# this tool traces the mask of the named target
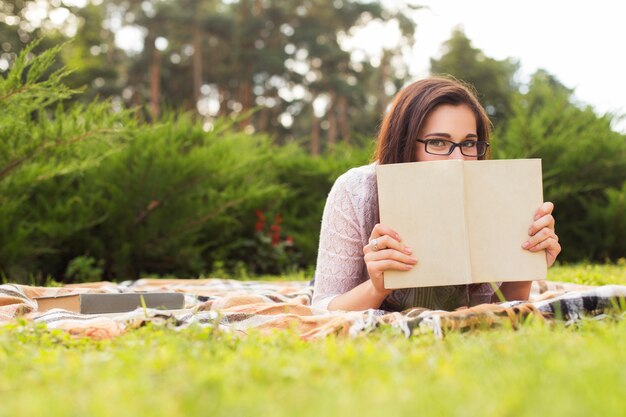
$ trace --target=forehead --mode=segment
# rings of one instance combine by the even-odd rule
[[[454,137],[464,137],[468,134],[477,134],[477,124],[475,115],[469,107],[463,104],[459,105],[442,104],[433,109],[427,116],[420,130],[420,135],[426,135],[430,133],[446,133]]]

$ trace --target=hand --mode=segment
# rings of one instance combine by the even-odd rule
[[[370,279],[376,291],[383,294],[387,295],[393,291],[384,288],[383,273],[387,270],[396,270],[405,271],[409,270],[417,263],[417,259],[410,256],[412,250],[401,243],[401,239],[398,233],[391,229],[378,223],[372,231],[369,239],[370,243],[363,248],[364,258]]]
[[[554,204],[550,202],[545,202],[535,211],[534,221],[530,227],[528,232],[530,239],[522,244],[523,248],[532,252],[536,252],[545,249],[548,268],[554,263],[561,250],[560,244],[558,243],[559,239],[555,232],[555,220],[552,214],[554,208]]]

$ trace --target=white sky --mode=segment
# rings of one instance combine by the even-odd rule
[[[417,2],[430,8],[417,11],[415,15],[417,24],[416,42],[411,59],[411,73],[415,78],[428,74],[430,57],[439,57],[441,44],[450,37],[453,28],[457,25],[462,25],[466,34],[475,47],[482,49],[487,56],[497,59],[516,57],[521,63],[521,80],[526,81],[535,70],[542,68],[553,74],[566,86],[575,89],[575,96],[581,102],[592,105],[597,112],[626,113],[626,12],[626,2],[605,0],[586,1],[540,0],[510,1],[482,0],[463,1],[443,0],[422,0]],[[615,128],[626,133],[626,120],[622,120]]]

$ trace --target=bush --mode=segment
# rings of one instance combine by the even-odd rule
[[[316,261],[321,219],[326,197],[337,177],[351,167],[367,163],[372,150],[340,146],[320,157],[312,157],[295,144],[274,148],[273,156],[267,169],[273,172],[273,181],[280,186],[283,193],[281,198],[265,200],[247,214],[246,220],[241,219],[244,228],[239,231],[238,238],[226,244],[219,249],[219,257],[227,271],[238,270],[243,263],[248,272],[256,274],[274,274],[290,272],[296,269],[310,270]]]
[[[494,158],[542,158],[545,199],[555,203],[555,216],[557,220],[557,230],[563,249],[560,259],[572,261],[584,259],[602,260],[606,257],[616,258],[624,255],[623,244],[626,239],[623,226],[615,228],[619,223],[618,196],[626,185],[626,136],[612,131],[610,115],[599,117],[589,108],[581,108],[574,104],[571,97],[571,92],[546,73],[540,71],[533,77],[528,93],[517,96],[514,105],[514,112],[504,131],[496,131],[493,143]]]
[[[103,261],[98,261],[90,256],[80,256],[69,262],[65,275],[67,277],[71,280],[77,282],[92,282],[99,281],[103,274],[102,265],[103,267]]]
[[[286,197],[276,209],[282,214],[284,232],[293,237],[294,243],[302,255],[301,266],[314,265],[316,261],[321,220],[326,198],[336,178],[352,167],[367,164],[373,152],[372,148],[357,148],[343,145],[319,157],[313,157],[294,147],[291,151],[291,157],[278,160],[275,167],[279,183],[287,187],[288,193]]]
[[[201,123],[187,114],[171,113],[152,125],[140,122],[133,111],[115,112],[108,101],[64,107],[62,102],[76,92],[63,85],[64,70],[43,78],[59,48],[31,57],[29,47],[20,56],[6,78],[0,78],[0,222],[0,275],[17,282],[44,283],[52,276],[65,282],[104,279],[114,280],[133,279],[144,275],[195,276],[214,274],[280,274],[298,269],[310,271],[315,263],[324,201],[335,179],[349,168],[367,163],[373,148],[340,146],[320,157],[311,156],[296,144],[277,146],[265,135],[243,133],[234,128],[236,121],[225,119],[216,121],[211,131],[205,131]],[[543,159],[545,198],[555,202],[558,232],[564,249],[561,260],[620,258],[625,253],[626,137],[610,130],[610,116],[599,117],[589,109],[573,106],[570,92],[541,72],[537,74],[526,94],[517,95],[506,129],[495,132],[493,144],[495,158],[539,157]]]
[[[267,136],[246,134],[235,130],[231,119],[218,120],[211,131],[206,132],[199,121],[183,114],[169,114],[156,124],[139,124],[133,112],[115,113],[108,102],[64,108],[59,102],[75,93],[62,85],[63,72],[56,73],[46,80],[40,79],[59,47],[29,61],[25,51],[6,79],[0,79],[0,97],[12,111],[1,115],[3,156],[0,174],[1,205],[0,214],[0,270],[12,281],[30,282],[51,275],[69,281],[101,278],[110,279],[133,279],[145,274],[190,276],[207,275],[216,264],[229,271],[245,269],[250,273],[278,273],[308,267],[314,262],[324,199],[336,177],[353,164],[367,162],[367,151],[340,148],[323,158],[313,158],[295,145],[277,147]],[[256,212],[264,212],[270,219],[282,218],[274,238],[255,229]],[[95,267],[85,262],[84,253],[103,262]]]
[[[129,112],[112,112],[108,101],[65,109],[58,103],[76,93],[63,85],[62,80],[69,72],[61,70],[43,78],[61,47],[54,48],[31,58],[32,44],[22,52],[6,77],[0,77],[0,197],[0,271],[12,280],[27,281],[33,274],[42,277],[51,268],[42,261],[44,257],[58,256],[60,252],[59,243],[85,225],[78,219],[65,216],[73,205],[80,204],[80,198],[56,188],[56,184],[75,185],[86,171],[98,165],[101,160],[123,146],[123,133],[135,123]]]
[[[624,256],[626,255],[626,180],[621,189],[610,188],[605,191],[605,195],[606,199],[604,204],[593,202],[586,207],[590,223],[596,227],[589,227],[590,234],[589,239],[598,244],[594,248],[598,258],[606,260],[621,260],[623,265]]]

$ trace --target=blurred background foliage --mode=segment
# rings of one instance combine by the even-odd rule
[[[416,4],[390,9],[377,4],[346,0],[287,2],[268,0],[142,0],[0,0],[0,274],[9,281],[43,283],[49,276],[68,282],[103,279],[120,280],[147,275],[176,276],[276,274],[303,269],[310,277],[315,264],[320,221],[326,196],[338,174],[370,160],[377,127],[394,93],[410,79],[403,54],[414,44],[415,21],[409,17]],[[626,255],[626,136],[610,129],[616,115],[595,113],[591,107],[575,101],[573,92],[544,70],[537,71],[527,83],[518,79],[519,62],[512,58],[498,60],[485,56],[458,28],[443,46],[441,58],[431,60],[431,73],[451,75],[473,86],[494,122],[493,151],[494,158],[542,158],[544,173],[544,197],[556,204],[557,230],[563,246],[561,261],[614,261]],[[394,26],[399,37],[396,46],[375,52],[349,46],[348,37],[373,21]]]

